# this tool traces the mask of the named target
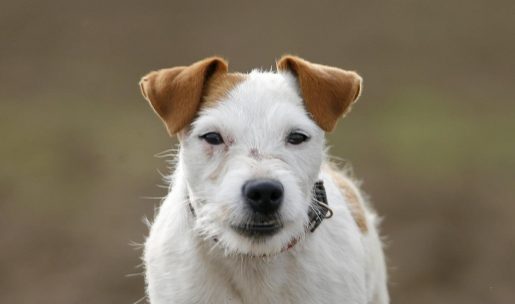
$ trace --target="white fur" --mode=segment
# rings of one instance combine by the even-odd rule
[[[277,73],[253,71],[217,105],[203,109],[188,130],[182,134],[177,166],[172,179],[171,190],[161,207],[146,242],[144,255],[148,296],[152,304],[177,303],[368,303],[380,304],[388,303],[385,266],[381,245],[375,226],[375,215],[367,209],[368,232],[362,233],[357,226],[339,189],[320,169],[325,158],[324,133],[306,113],[295,78],[288,73]],[[236,233],[229,225],[245,222],[248,214],[240,192],[244,181],[259,177],[273,178],[281,182],[285,188],[284,199],[280,212],[285,227],[276,234],[260,242]],[[324,220],[315,233],[305,232],[313,184],[318,179],[323,179],[334,217]],[[211,146],[198,137],[213,130],[221,133],[226,144]],[[310,140],[299,145],[287,144],[285,138],[293,130],[300,130],[309,136]],[[282,251],[292,240],[299,238],[299,243],[288,251]],[[189,197],[197,216],[192,215],[187,204]]]

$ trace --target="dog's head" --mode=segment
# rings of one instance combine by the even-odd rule
[[[180,168],[186,179],[191,203],[196,213],[195,229],[207,238],[216,238],[226,252],[259,255],[279,252],[291,242],[304,234],[311,205],[313,186],[318,177],[324,154],[324,133],[333,130],[339,117],[347,112],[360,93],[361,79],[356,73],[322,65],[314,64],[294,56],[284,56],[277,63],[278,73],[255,71],[248,74],[229,73],[227,62],[217,57],[208,58],[186,67],[177,67],[153,72],[145,76],[140,83],[142,93],[165,124],[170,135],[177,135],[181,144],[179,155]]]

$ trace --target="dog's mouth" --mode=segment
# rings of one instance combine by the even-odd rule
[[[273,235],[279,231],[283,227],[283,223],[277,218],[273,218],[271,219],[266,219],[254,220],[243,224],[237,225],[233,225],[232,228],[242,235],[249,237],[254,237],[256,238],[269,236]]]

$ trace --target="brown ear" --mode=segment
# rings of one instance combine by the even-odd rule
[[[227,73],[228,69],[228,65],[226,61],[218,57],[210,57],[186,67],[175,67],[152,72],[143,77],[140,83],[141,92],[165,124],[169,134],[174,135],[186,126],[192,122],[199,109],[206,83],[209,79],[219,74]]]
[[[328,132],[333,130],[339,117],[340,117],[350,110],[350,106],[357,100],[360,94],[362,79],[357,73],[323,65],[311,63],[296,56],[286,55],[276,62],[278,71],[289,71],[297,77],[306,108],[311,114],[313,118],[322,129]]]

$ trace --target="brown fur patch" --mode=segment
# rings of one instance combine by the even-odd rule
[[[170,135],[174,135],[190,123],[196,115],[200,107],[205,91],[206,83],[211,79],[227,74],[228,68],[227,62],[221,58],[217,57],[210,57],[186,67],[176,67],[152,72],[143,77],[139,84],[143,95],[149,102],[154,110],[164,122]]]
[[[277,63],[277,69],[290,71],[297,77],[306,108],[311,114],[313,118],[322,129],[328,132],[333,130],[339,117],[340,117],[350,110],[351,105],[356,101],[360,94],[362,79],[357,73],[336,68],[312,63],[295,56],[287,55],[281,58]]]
[[[204,94],[202,106],[206,106],[208,107],[214,105],[228,95],[228,94],[236,85],[240,83],[246,79],[246,75],[239,73],[228,73],[219,75],[211,79],[206,86]]]
[[[326,164],[323,169],[326,173],[327,172],[337,186],[344,197],[347,203],[352,216],[356,223],[362,233],[366,233],[368,229],[365,213],[365,207],[358,189],[354,183],[334,165]]]

